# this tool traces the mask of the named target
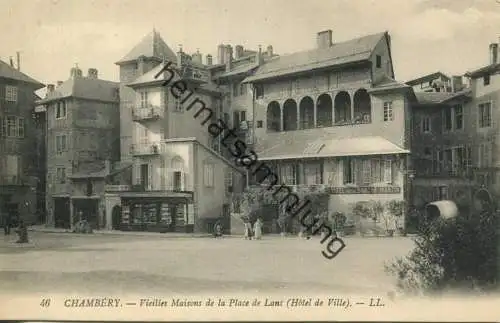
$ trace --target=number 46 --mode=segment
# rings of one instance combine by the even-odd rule
[[[41,307],[49,307],[50,305],[51,300],[49,299],[43,299],[40,304]]]

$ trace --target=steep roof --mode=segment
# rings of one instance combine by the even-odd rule
[[[12,79],[13,80],[29,83],[35,85],[37,90],[38,89],[43,88],[44,84],[41,83],[21,72],[15,68],[1,60],[0,61],[0,78]]]
[[[376,92],[392,90],[399,89],[407,89],[411,88],[408,85],[401,83],[390,77],[386,75],[383,75],[380,79],[373,83],[373,87],[369,89],[368,88],[368,92]]]
[[[310,70],[352,63],[366,61],[371,57],[373,51],[382,38],[388,36],[388,32],[383,32],[357,38],[343,42],[335,43],[330,48],[319,48],[311,50],[298,52],[286,55],[281,55],[269,61],[257,69],[254,75],[247,78],[245,81],[249,82],[287,75]]]
[[[73,97],[85,99],[104,101],[114,102],[119,100],[118,93],[119,83],[105,80],[82,77],[75,77],[64,82],[52,92],[48,92],[46,97],[37,103],[45,103],[50,101],[69,97]]]
[[[429,74],[425,75],[415,79],[410,80],[406,82],[405,83],[411,86],[419,84],[423,82],[429,81],[437,78],[438,77],[443,77],[446,79],[450,80],[450,77],[449,77],[445,74],[439,71]]]
[[[149,58],[155,58],[162,59],[164,58],[168,60],[175,61],[177,60],[177,56],[169,47],[162,38],[159,33],[154,30],[144,37],[138,44],[133,47],[131,51],[115,64],[119,65],[127,62],[134,61],[138,58],[142,56]]]

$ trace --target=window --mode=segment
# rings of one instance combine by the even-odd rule
[[[18,133],[17,128],[17,118],[13,116],[8,116],[6,119],[7,123],[7,127],[6,125],[7,131],[7,137],[17,137]]]
[[[246,111],[241,111],[240,114],[240,120],[242,121],[246,121]]]
[[[382,57],[380,55],[376,55],[376,68],[381,68],[382,64]]]
[[[431,118],[428,116],[424,116],[423,118],[422,116],[421,124],[422,132],[425,133],[430,133],[431,131]]]
[[[65,151],[67,151],[67,139],[66,135],[57,135],[56,138],[56,151],[59,155],[60,154]]]
[[[262,85],[257,85],[255,86],[256,98],[262,98],[264,95],[264,89]]]
[[[18,98],[18,88],[15,86],[6,85],[5,90],[5,100],[9,102],[17,102]]]
[[[392,171],[392,160],[390,159],[384,159],[384,164],[383,162],[384,167],[383,169],[384,173],[383,182],[385,182],[387,184],[391,184],[393,183],[392,176],[393,176]]]
[[[56,119],[62,119],[66,118],[67,111],[66,110],[66,105],[65,101],[61,101],[56,104]]]
[[[296,185],[297,183],[297,176],[296,165],[292,164],[282,164],[280,168],[280,178],[283,184],[288,185]]]
[[[443,129],[447,131],[453,130],[452,129],[452,109],[448,107],[449,108],[444,109],[443,112]]]
[[[485,75],[483,78],[483,82],[484,86],[486,86],[490,84],[490,75],[488,74],[489,75]]]
[[[214,175],[215,171],[214,166],[215,165],[207,163],[205,164],[204,165],[204,183],[205,187],[214,187]]]
[[[463,109],[462,105],[455,105],[454,107],[453,105],[454,119],[454,123],[455,130],[459,130],[463,128]]]
[[[492,163],[492,144],[490,143],[481,143],[478,147],[478,166],[482,168],[490,167]]]
[[[240,126],[240,115],[239,111],[234,111],[233,114],[233,128],[239,128]]]
[[[232,190],[233,184],[233,172],[231,170],[227,170],[225,173],[225,182],[226,190],[229,192],[233,191]]]
[[[364,159],[362,163],[362,174],[363,184],[368,185],[371,183],[372,175],[372,167],[371,160],[369,159]]]
[[[480,128],[491,127],[491,102],[486,102],[488,103],[479,104],[478,106],[479,118],[478,122]]]
[[[392,121],[393,119],[393,115],[392,102],[384,102],[383,107],[383,115],[384,121]]]
[[[19,164],[20,163],[20,159],[18,155],[7,155],[5,160],[6,164],[6,175],[7,175],[12,178],[13,177],[17,177],[19,174],[19,169],[21,168]]]
[[[148,106],[148,92],[146,91],[141,91],[140,94],[140,107],[143,108],[147,108]]]
[[[64,184],[66,181],[66,177],[65,168],[63,167],[58,167],[56,170],[56,179],[57,183],[62,184]]]
[[[354,159],[349,157],[348,157],[343,160],[343,183],[346,184],[354,184],[355,180],[355,166]]]
[[[182,172],[180,171],[174,171],[173,174],[173,184],[174,188],[172,188],[176,191],[181,191],[182,189],[182,181],[183,183],[182,176]]]
[[[19,118],[17,119],[18,123],[18,132],[17,137],[20,138],[24,138],[25,134],[25,127],[24,118]]]
[[[304,177],[306,186],[307,185],[318,185],[323,183],[322,168],[322,164],[318,162],[316,163],[306,163],[304,166]]]
[[[239,93],[240,95],[244,95],[246,92],[246,84],[242,83],[241,83],[239,87]]]
[[[258,120],[257,123],[256,127],[259,128],[263,128],[263,121],[262,120]]]

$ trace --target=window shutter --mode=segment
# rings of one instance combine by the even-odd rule
[[[153,175],[153,169],[152,164],[148,164],[148,187],[145,189],[152,189],[153,179],[152,173]]]
[[[392,184],[392,160],[388,159],[387,159],[385,160],[384,161],[384,182],[387,184]]]
[[[136,164],[134,168],[134,183],[135,185],[139,185],[141,183],[140,170],[140,164]]]

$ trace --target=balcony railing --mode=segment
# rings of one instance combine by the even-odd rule
[[[147,107],[134,107],[132,110],[132,119],[135,121],[156,120],[163,118],[164,114],[163,108],[156,106],[151,106],[151,105]]]
[[[131,186],[129,185],[105,185],[105,191],[108,192],[118,192],[129,191],[131,190]]]
[[[132,144],[130,148],[130,150],[131,154],[136,156],[147,155],[159,155],[161,152],[161,146],[162,148],[161,142],[146,142],[144,143],[136,144]]]
[[[335,186],[323,184],[313,185],[308,185],[304,184],[298,185],[284,185],[285,187],[289,187],[292,193],[307,194],[318,192],[322,192],[334,195],[355,194],[396,194],[401,192],[401,187],[396,185],[387,185],[379,186],[375,185],[353,186]],[[270,186],[263,184],[249,187],[249,190],[265,190]],[[282,194],[288,193],[286,189],[280,189],[281,186],[277,185],[268,191],[276,193],[278,188]]]

